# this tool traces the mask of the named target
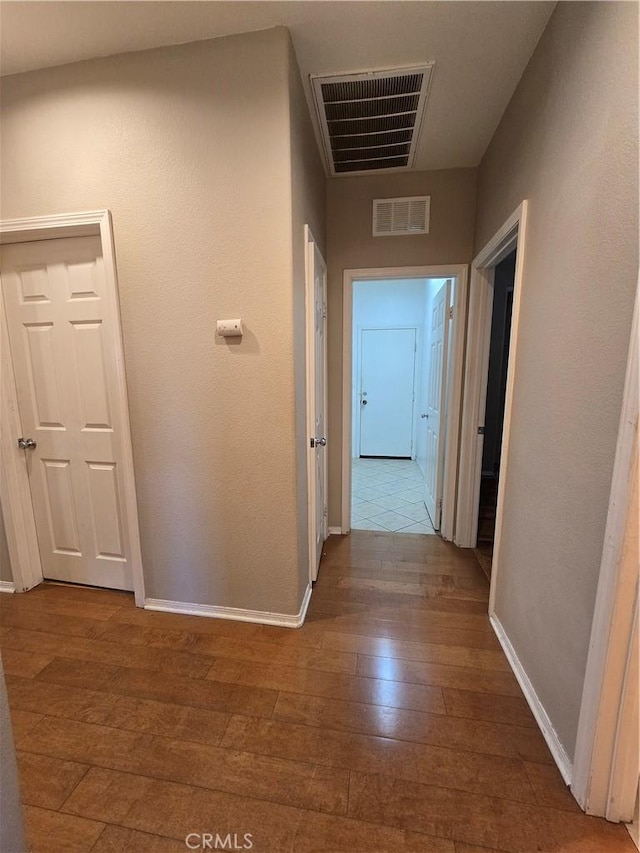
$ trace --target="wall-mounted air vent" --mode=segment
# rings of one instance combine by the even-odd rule
[[[422,66],[405,69],[357,73],[348,75],[312,76],[311,81],[330,175],[344,175],[394,169],[409,169],[414,162],[419,133],[426,105],[434,62]]]
[[[421,196],[389,199],[376,199],[373,203],[373,236],[387,236],[429,234],[430,206],[430,196]]]

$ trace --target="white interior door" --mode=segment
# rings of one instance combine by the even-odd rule
[[[129,590],[133,589],[130,521],[126,516],[123,443],[128,425],[124,423],[119,400],[122,359],[116,297],[107,291],[100,236],[86,236],[17,243],[1,247],[1,280],[24,439],[35,442],[25,450],[44,578]]]
[[[308,349],[308,422],[310,427],[309,446],[309,509],[311,580],[316,581],[324,543],[327,537],[327,486],[326,415],[327,405],[326,284],[326,266],[318,247],[312,239],[307,242],[308,259],[307,306]]]
[[[360,382],[360,456],[411,458],[412,452],[416,347],[416,328],[408,329],[362,329],[361,336]]]
[[[447,374],[450,294],[452,281],[448,280],[438,291],[433,298],[430,310],[431,325],[430,334],[430,352],[428,372],[426,424],[427,435],[426,444],[425,496],[425,504],[435,530],[439,530],[441,517],[444,467],[444,447]]]

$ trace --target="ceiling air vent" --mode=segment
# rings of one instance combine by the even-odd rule
[[[373,236],[387,236],[429,234],[430,204],[430,196],[421,196],[389,199],[376,199],[373,203]]]
[[[434,63],[427,63],[421,66],[404,69],[357,73],[345,75],[312,76],[311,81],[330,175],[362,174],[372,171],[406,169],[413,167],[420,128],[427,101]]]

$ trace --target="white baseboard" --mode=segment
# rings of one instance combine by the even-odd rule
[[[572,775],[572,763],[558,736],[544,707],[536,693],[531,682],[510,641],[502,625],[495,615],[491,615],[490,620],[493,628],[539,727],[566,784],[570,786]]]
[[[295,615],[220,606],[198,604],[150,598],[145,598],[144,609],[186,615],[191,615],[230,620],[294,628],[302,627],[311,596],[311,584],[305,591],[300,611]]]
[[[0,593],[15,593],[15,586],[14,582],[0,581]]]
[[[299,616],[299,623],[294,627],[300,627],[304,623],[311,598],[312,592],[312,586],[310,582],[305,591],[301,605]]]
[[[334,535],[342,535],[342,528],[340,527],[329,526],[328,529],[328,534],[329,536]]]

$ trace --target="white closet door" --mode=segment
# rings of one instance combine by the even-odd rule
[[[123,425],[118,404],[118,368],[122,355],[113,299],[107,298],[100,237],[90,236],[17,243],[1,247],[2,283],[24,438],[33,440],[37,446],[25,449],[44,578],[130,590],[133,586],[123,478]]]

